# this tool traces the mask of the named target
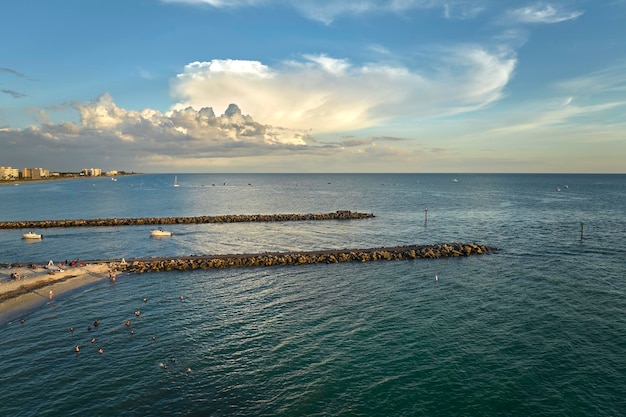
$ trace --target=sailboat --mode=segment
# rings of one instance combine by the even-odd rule
[[[177,180],[177,176],[175,176],[174,182],[173,186],[175,187],[179,187],[178,181]]]

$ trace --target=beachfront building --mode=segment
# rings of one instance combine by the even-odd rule
[[[110,176],[114,176],[119,175],[118,171],[116,170],[110,170],[112,171],[107,171],[105,174],[105,175]]]
[[[19,169],[8,167],[0,166],[0,180],[11,180],[18,179],[19,177]]]
[[[90,168],[88,169],[86,168],[81,171],[81,175],[88,176],[101,176],[102,174],[102,170],[99,168]]]
[[[21,178],[26,179],[41,179],[46,178],[50,176],[50,174],[49,170],[42,168],[23,168]]]

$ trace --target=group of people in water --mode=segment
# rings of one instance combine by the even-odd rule
[[[134,335],[135,331],[131,327],[132,324],[130,319],[126,319],[122,323],[126,328],[130,329],[130,335]],[[93,324],[87,327],[87,331],[91,332],[100,326],[100,322],[97,318],[93,323]],[[74,346],[74,353],[81,353],[83,347],[78,344]],[[138,318],[142,316],[141,310],[136,310],[134,313],[135,317]],[[97,352],[100,355],[104,354],[104,350],[102,347],[98,347]],[[160,367],[164,369],[168,369],[167,363],[161,363]],[[91,337],[91,344],[95,344],[97,341],[96,337]],[[72,333],[75,331],[75,327],[70,327],[68,332]],[[155,335],[151,336],[151,341],[155,342],[157,339]],[[187,367],[185,370],[186,373],[191,373],[191,368]],[[147,303],[149,298],[143,298],[143,303]],[[178,298],[182,301],[184,298],[181,294]],[[173,363],[177,360],[173,359],[172,358],[171,363]]]

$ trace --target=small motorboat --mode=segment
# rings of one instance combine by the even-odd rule
[[[30,232],[23,234],[22,237],[24,239],[42,239],[43,235],[35,233],[36,232],[31,231]]]
[[[163,237],[172,236],[172,232],[170,231],[166,231],[161,228],[158,228],[158,229],[151,231],[151,236],[154,237]]]

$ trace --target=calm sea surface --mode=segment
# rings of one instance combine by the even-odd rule
[[[76,259],[114,259],[151,256],[355,248],[450,242],[476,242],[500,249],[495,254],[459,259],[358,263],[123,275],[114,283],[103,280],[25,312],[23,325],[16,319],[0,322],[0,416],[591,416],[626,416],[626,175],[178,175],[179,188],[173,187],[174,175],[145,175],[35,183],[0,186],[0,220],[22,220],[238,214],[315,213],[349,210],[374,213],[374,219],[347,221],[181,225],[168,227],[175,235],[166,239],[149,238],[150,227],[47,229],[41,242],[22,241],[23,230],[0,230],[0,263]],[[97,318],[101,326],[87,330]]]

